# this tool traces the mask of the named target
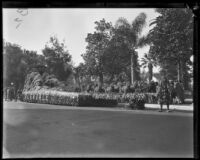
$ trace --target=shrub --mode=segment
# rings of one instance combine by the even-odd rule
[[[78,106],[90,106],[94,103],[93,102],[92,103],[93,99],[91,95],[86,93],[82,93],[80,94],[79,95],[78,102]]]
[[[141,94],[137,93],[139,94],[135,94],[130,98],[129,102],[129,106],[134,109],[144,109],[145,108],[145,104],[146,100],[145,94]]]
[[[53,86],[56,90],[64,90],[65,84],[57,79],[54,75],[51,75],[47,73],[43,73],[41,76],[39,72],[32,72],[28,74],[25,80],[24,88],[23,91],[32,91],[44,89],[51,88],[51,90],[53,90]]]
[[[107,94],[103,93],[97,94],[99,93],[96,93],[92,94],[92,101],[95,106],[114,106],[118,104],[117,98],[115,96],[111,96],[114,94]]]
[[[132,99],[136,96],[134,95],[141,95],[141,94],[145,96],[145,102],[148,103],[157,103],[157,98],[155,93],[124,93],[122,94],[115,94],[115,96],[119,103],[129,103],[130,99]]]

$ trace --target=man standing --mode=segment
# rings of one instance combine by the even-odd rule
[[[176,94],[174,84],[173,80],[172,82],[171,80],[169,84],[170,98],[170,104],[173,104],[174,102],[175,97],[176,99]]]
[[[10,98],[11,95],[11,91],[10,93],[11,88],[9,87],[7,87],[6,92],[6,97],[7,101],[10,101],[11,97]]]
[[[170,98],[169,83],[166,77],[163,78],[165,79],[163,79],[158,87],[157,93],[158,101],[160,105],[160,108],[162,108],[158,111],[162,112],[163,104],[166,104],[167,106],[167,112],[171,111],[169,110]]]
[[[12,101],[14,98],[16,101],[15,92],[15,88],[14,83],[11,83],[11,86],[9,90],[9,99]]]
[[[175,85],[176,96],[177,96],[179,102],[177,103],[181,104],[184,103],[184,90],[182,85],[180,81],[178,81]]]
[[[17,100],[21,101],[22,99],[22,90],[20,89],[18,89],[17,94]]]

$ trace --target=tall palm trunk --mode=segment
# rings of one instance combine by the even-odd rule
[[[134,82],[134,81],[139,80],[137,69],[137,57],[134,52],[132,53],[131,54],[131,84],[135,83]]]
[[[133,63],[134,59],[133,61],[134,56],[132,52],[131,54],[131,84],[135,83],[134,82],[134,72]]]
[[[149,83],[152,79],[153,75],[153,66],[150,62],[148,65],[149,75]]]

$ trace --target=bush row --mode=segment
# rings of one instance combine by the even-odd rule
[[[110,94],[106,93],[107,94],[103,93],[97,93],[95,94],[91,94],[96,97],[95,98],[111,99],[115,99],[119,102],[117,103],[129,103],[130,101],[130,100],[134,99],[136,101],[142,101],[146,103],[150,103],[154,104],[157,103],[157,98],[156,93],[130,93],[124,94],[126,93],[121,94],[117,93],[108,93]]]
[[[37,91],[31,91],[23,92],[23,100],[24,102],[35,103],[53,104],[57,104],[64,105],[74,106],[78,105],[78,94],[76,93],[68,93],[57,91],[48,91],[50,90],[44,91],[41,90]]]
[[[117,105],[117,100],[115,99],[111,99],[97,98],[97,97],[87,93],[66,92],[58,91],[52,91],[46,90],[44,91],[40,90],[38,91],[31,91],[23,92],[23,101],[26,102],[33,103],[37,103],[52,104],[59,105],[78,106],[113,106]]]
[[[129,106],[133,109],[144,109],[145,107],[145,103],[152,99],[151,97],[153,97],[153,94],[134,93],[122,94],[116,94],[118,93],[112,94],[105,94],[101,93],[103,94],[93,94],[93,95],[97,100],[97,98],[106,99],[114,99],[118,101],[116,102],[123,103],[129,103]]]
[[[91,94],[87,93],[68,92],[58,91],[44,90],[41,90],[37,91],[31,91],[23,92],[23,101],[33,103],[39,103],[64,105],[73,106],[115,106],[119,103],[128,103],[132,106],[144,106],[145,103],[157,103],[157,99],[155,94],[153,93],[136,93],[120,94],[96,93]]]

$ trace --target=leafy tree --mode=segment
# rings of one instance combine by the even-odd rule
[[[3,77],[4,85],[5,87],[10,85],[12,81],[15,84],[16,88],[22,87],[23,85],[26,72],[26,64],[23,60],[23,51],[19,45],[10,43],[8,42],[4,42],[3,51]]]
[[[86,41],[88,44],[86,48],[86,54],[85,52],[82,56],[85,62],[86,68],[90,75],[94,75],[99,77],[99,85],[102,85],[103,83],[103,75],[105,71],[104,68],[103,58],[105,55],[109,40],[110,40],[110,33],[112,24],[105,21],[105,19],[103,19],[98,22],[98,21],[95,22],[96,26],[95,29],[97,30],[93,33],[89,33],[86,38]]]
[[[46,71],[45,73],[41,75],[40,73],[36,71],[36,72],[33,71],[27,74],[25,82],[23,91],[37,90],[44,89],[59,90],[63,90],[61,91],[65,90],[65,84],[59,81],[55,76],[55,75],[48,74]]]
[[[113,28],[113,33],[112,37],[109,42],[108,45],[107,50],[106,48],[106,53],[103,58],[104,66],[105,73],[107,77],[110,77],[110,80],[108,81],[111,81],[115,78],[113,77],[120,76],[123,72],[127,72],[128,66],[130,66],[130,52],[126,44],[122,42],[122,39],[116,34],[118,33],[114,33],[114,29]],[[128,76],[130,73],[129,71]]]
[[[70,63],[71,61],[71,56],[67,50],[66,51],[66,47],[64,43],[65,42],[59,42],[57,37],[53,36],[52,38],[51,36],[49,41],[45,46],[45,47],[42,51],[45,58],[45,61],[47,65],[48,70],[51,74],[55,74],[55,75],[58,79],[62,81],[66,81],[69,76],[70,75],[72,71],[72,67]]]
[[[139,80],[139,72],[138,59],[137,61],[138,56],[136,51],[135,50],[140,47],[144,46],[146,41],[146,37],[141,37],[141,33],[146,23],[146,14],[142,13],[140,13],[130,25],[127,20],[124,18],[119,18],[116,23],[115,26],[116,30],[116,34],[120,37],[127,46],[129,51],[129,57],[131,61],[130,63],[131,69],[131,83],[133,84],[134,81]]]
[[[165,63],[161,63],[159,64],[160,68],[160,74],[162,77],[165,76],[169,79],[173,80],[177,80],[177,74],[176,63],[173,61],[169,62],[171,61],[165,60]]]
[[[38,65],[45,65],[45,59],[43,55],[41,55],[37,54],[37,53],[36,51],[32,51],[26,50],[24,48],[23,55],[24,53],[24,58],[23,58],[25,63],[26,63],[28,73],[30,70],[31,72],[33,68]]]
[[[186,9],[171,9],[173,8],[167,9],[160,8],[155,10],[160,14],[150,25],[156,25],[150,32],[149,36],[149,40],[150,44],[152,47],[150,48],[150,52],[153,56],[155,61],[158,61],[161,66],[162,66],[163,70],[168,70],[167,72],[171,71],[165,67],[169,67],[171,63],[176,66],[177,74],[177,79],[180,80],[184,81],[185,80],[184,75],[186,76],[188,74],[184,73],[184,67],[187,71],[186,66],[191,65],[190,62],[190,56],[192,55],[193,41],[192,43],[193,37],[193,23],[192,14],[190,10]]]

